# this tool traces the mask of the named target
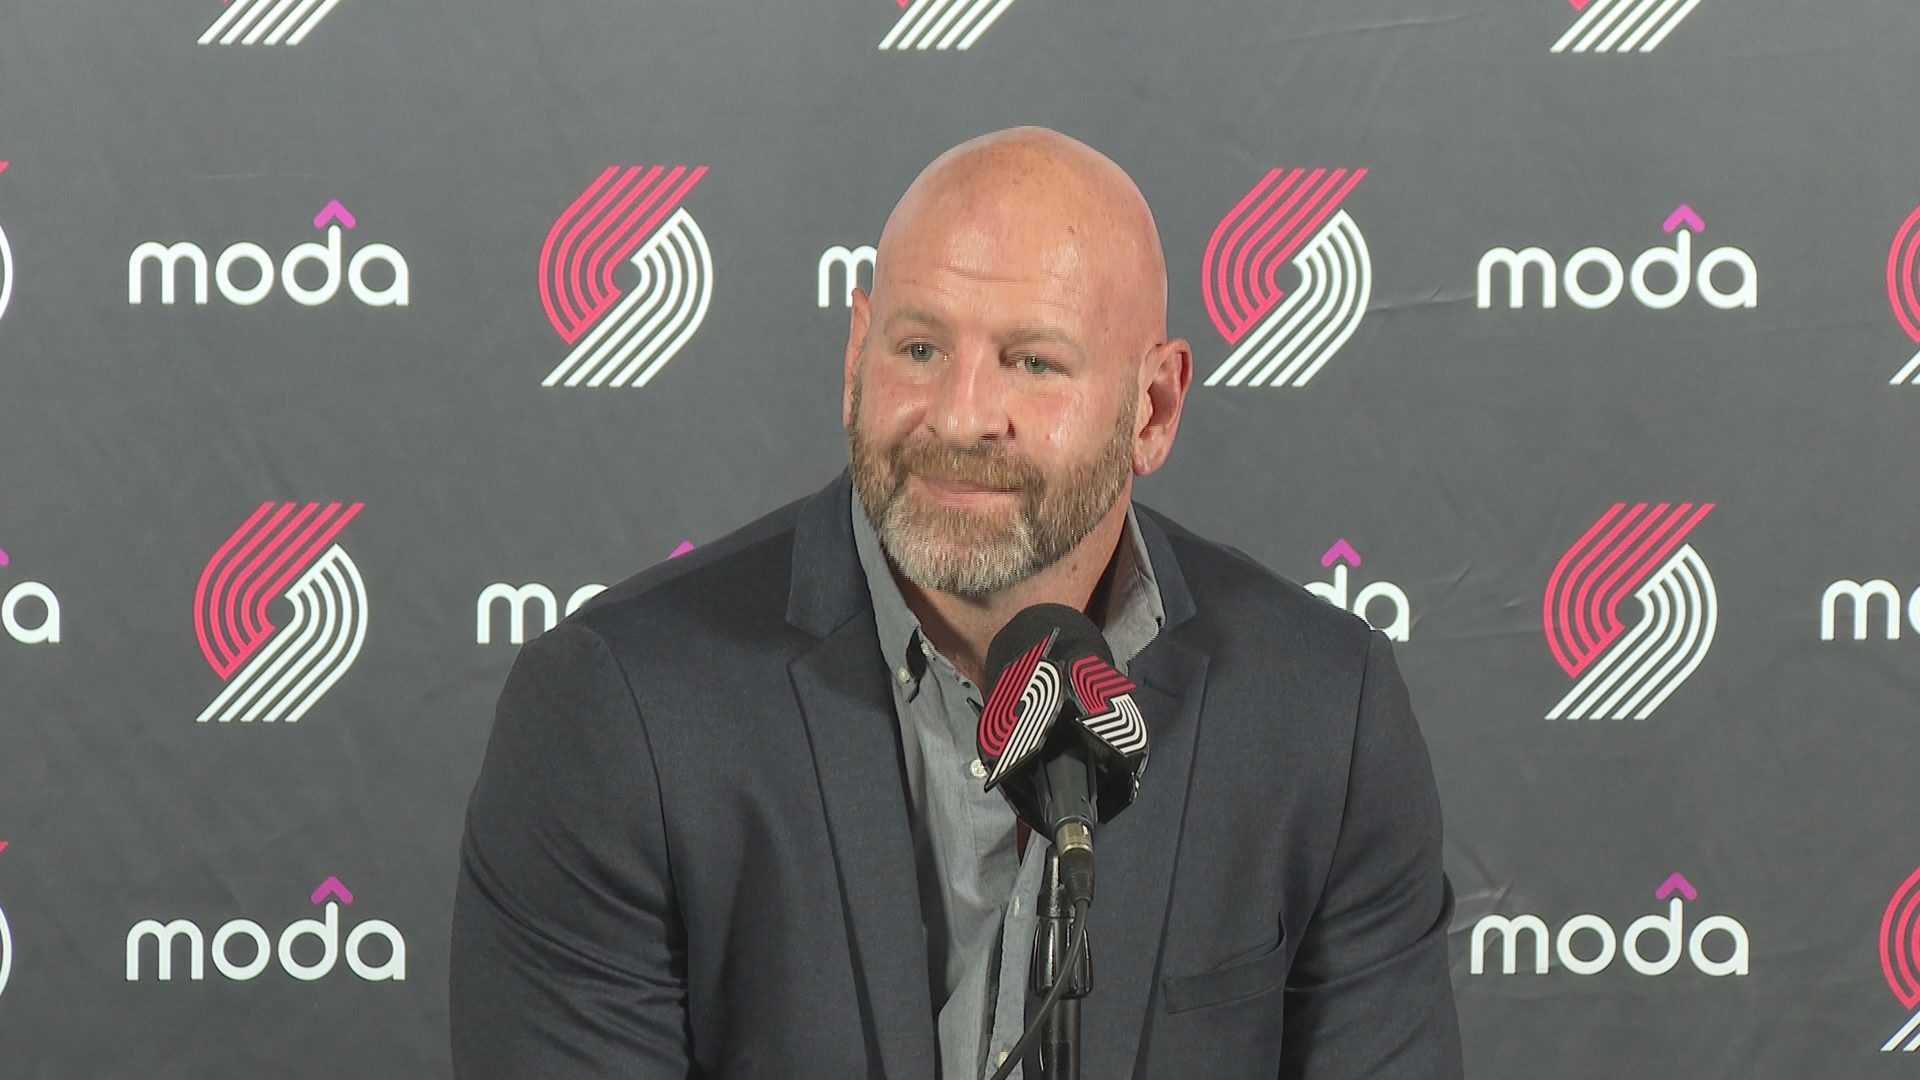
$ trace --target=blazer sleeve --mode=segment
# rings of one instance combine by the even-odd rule
[[[468,805],[452,924],[449,1003],[454,1074],[461,1080],[583,1080],[617,1076],[637,1080],[680,1080],[690,1074],[683,936],[679,929],[657,778],[637,706],[618,662],[596,632],[570,620],[522,648],[502,693],[481,772]]]
[[[1452,917],[1453,895],[1443,870],[1440,804],[1428,755],[1386,638],[1374,631],[1362,684],[1343,815],[1329,875],[1318,907],[1303,934],[1284,992],[1285,1024],[1281,1077],[1293,1080],[1455,1080],[1464,1073],[1450,978],[1446,934]]]

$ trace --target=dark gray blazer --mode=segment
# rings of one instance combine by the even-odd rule
[[[935,1034],[900,746],[889,683],[849,522],[847,475],[825,489],[719,541],[628,580],[523,649],[506,684],[467,820],[453,926],[450,1002],[455,1073],[464,1080],[651,1080],[672,1077],[933,1080]],[[1300,1077],[1315,1080],[1446,1080],[1462,1073],[1445,938],[1453,900],[1441,866],[1441,814],[1427,753],[1384,636],[1247,559],[1144,510],[1138,516],[1167,611],[1165,629],[1129,666],[1153,740],[1138,803],[1097,833],[1099,889],[1089,922],[1097,985],[1083,1007],[1084,1074],[1089,1080]]]

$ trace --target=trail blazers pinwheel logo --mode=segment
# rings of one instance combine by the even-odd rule
[[[1126,756],[1147,750],[1147,729],[1144,719],[1132,697],[1135,685],[1112,666],[1095,656],[1083,656],[1071,664],[1069,676],[1073,692],[1083,711],[1083,726],[1117,752]]]
[[[1607,53],[1651,52],[1690,14],[1701,0],[1566,0],[1580,16],[1551,48],[1550,52]]]
[[[910,0],[898,0],[899,5],[905,9],[878,47],[882,50],[968,50],[1013,4],[1015,0]]]
[[[355,662],[366,633],[368,605],[365,587],[355,563],[335,540],[364,504],[265,503],[221,546],[203,570],[195,595],[194,625],[206,661],[228,684],[196,720],[294,722],[302,718]],[[288,625],[276,628],[269,619],[268,604],[281,597],[292,604]]]
[[[713,289],[713,263],[707,241],[695,219],[679,205],[707,170],[704,166],[610,166],[571,204],[549,230],[540,256],[539,293],[550,324],[572,349],[543,381],[542,386],[637,387],[646,385],[694,336],[707,314]],[[625,297],[613,277],[621,262],[630,262],[640,277]]]
[[[1916,256],[1920,256],[1920,207],[1917,207],[1905,220],[1896,234],[1888,253],[1886,279],[1890,305],[1901,327],[1913,342],[1920,345],[1920,297],[1916,297]],[[1890,380],[1891,385],[1920,384],[1920,351],[1916,353]],[[0,293],[0,308],[4,308],[4,293]]]
[[[1305,386],[1354,333],[1366,311],[1370,295],[1371,265],[1365,238],[1341,203],[1366,174],[1367,169],[1275,169],[1271,170],[1218,224],[1206,247],[1202,270],[1202,292],[1209,317],[1233,350],[1205,381],[1205,386]],[[1281,277],[1290,261],[1299,278],[1291,294],[1284,293]]]
[[[299,45],[317,25],[331,13],[340,0],[222,0],[226,8],[198,39],[198,44]]]
[[[1920,869],[1916,869],[1895,892],[1885,910],[1880,930],[1880,956],[1885,980],[1902,1007],[1913,1011],[1911,1016],[1881,1047],[1882,1052],[1920,1050]]]
[[[10,299],[14,277],[14,268],[12,251],[4,228],[0,226],[0,317],[4,317]],[[4,173],[9,165],[8,161],[0,160],[0,173]]]
[[[1713,504],[1620,504],[1615,504],[1561,557],[1548,583],[1543,606],[1544,631],[1555,659],[1576,684],[1547,715],[1547,719],[1645,719],[1697,669],[1712,645],[1718,616],[1713,577],[1686,537],[1713,508]],[[1618,610],[1631,595],[1640,604],[1639,618],[1629,629]]]
[[[13,948],[12,943],[11,930],[4,909],[0,907],[0,993],[4,993],[11,974]],[[9,841],[0,840],[0,851],[4,851]]]
[[[1062,674],[1059,665],[1045,657],[1059,635],[1056,630],[1002,670],[982,711],[977,740],[982,756],[995,762],[985,784],[989,788],[1043,747],[1064,702]],[[1069,663],[1066,682],[1078,707],[1079,724],[1118,755],[1144,755],[1149,742],[1145,720],[1131,694],[1136,685],[1098,656],[1084,655]]]
[[[1057,636],[1057,631],[1032,647],[1003,671],[983,709],[979,729],[979,746],[985,754],[998,760],[985,785],[990,788],[1007,772],[1038,750],[1063,701],[1059,667],[1043,657]]]

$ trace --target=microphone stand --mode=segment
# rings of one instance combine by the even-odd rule
[[[1030,989],[1043,1000],[1061,979],[1067,982],[1051,1014],[1046,1019],[1039,1046],[1039,1080],[1080,1080],[1080,1004],[1092,987],[1090,942],[1071,971],[1062,969],[1073,942],[1072,910],[1060,873],[1057,850],[1050,846],[1045,856],[1044,879],[1030,972]]]

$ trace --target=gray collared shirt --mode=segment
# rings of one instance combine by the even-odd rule
[[[880,542],[855,495],[851,509],[857,551],[868,581],[881,649],[890,669],[907,775],[918,881],[942,1080],[983,1080],[1017,1041],[1025,1026],[1027,975],[1047,840],[1036,833],[1022,860],[1017,853],[1016,819],[1000,793],[983,791],[986,770],[977,756],[975,736],[983,694],[924,638],[895,581]],[[1131,504],[1101,625],[1120,671],[1156,636],[1164,622],[1162,599]]]

